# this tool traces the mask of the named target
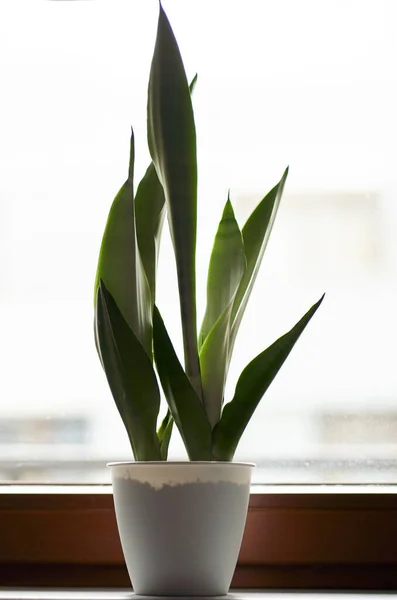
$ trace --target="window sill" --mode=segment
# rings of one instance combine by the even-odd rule
[[[49,590],[41,589],[35,589],[27,590],[10,588],[9,590],[0,590],[0,600],[130,600],[135,597],[132,591],[128,589],[53,589]],[[235,590],[227,595],[227,600],[326,600],[331,593],[323,590],[316,593],[305,591],[276,591],[254,590]],[[336,593],[332,592],[332,600],[352,600],[352,593],[346,592]],[[378,592],[366,594],[366,600],[384,600],[384,594]],[[397,599],[397,594],[388,594],[388,598],[391,600]],[[225,596],[213,598],[224,598]],[[143,598],[141,595],[136,598]],[[196,600],[193,596],[191,600]],[[164,600],[168,598],[164,596]]]
[[[129,600],[134,597],[130,590],[74,589],[65,590],[61,589],[45,590],[41,589],[31,590],[12,589],[8,590],[0,590],[0,600]],[[274,591],[270,592],[261,590],[236,590],[227,596],[228,600],[316,600],[327,599],[329,592],[323,591],[314,594],[306,591],[280,592]],[[332,600],[352,600],[352,594],[346,593],[332,593]],[[383,600],[383,594],[375,593],[365,595],[367,600]],[[390,600],[397,598],[397,594],[387,595]]]
[[[318,589],[371,589],[386,590],[397,589],[397,554],[395,550],[397,535],[397,486],[262,486],[253,489],[242,547],[233,583],[237,588]],[[3,486],[0,491],[0,586],[10,586],[129,587],[129,582],[119,542],[110,486]]]

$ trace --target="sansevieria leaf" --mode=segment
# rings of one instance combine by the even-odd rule
[[[211,428],[203,406],[179,361],[167,332],[163,321],[157,307],[155,305],[153,316],[153,326],[154,356],[162,387],[173,418],[179,430],[190,460],[211,460]]]
[[[151,163],[147,169],[145,174],[138,186],[135,199],[135,210],[137,239],[140,253],[150,290],[152,304],[155,304],[156,292],[156,271],[162,230],[165,214],[165,200],[163,188],[159,180],[153,163]]]
[[[247,263],[247,267],[235,297],[232,314],[233,328],[231,339],[230,353],[232,352],[236,336],[249,298],[259,270],[262,260],[273,226],[281,199],[288,172],[288,167],[284,173],[280,181],[263,199],[254,210],[243,227],[242,232]]]
[[[168,450],[173,428],[173,424],[174,422],[170,411],[168,408],[166,415],[162,421],[160,427],[157,432],[160,445],[160,449],[161,455],[162,460],[167,460],[168,454]]]
[[[210,259],[207,281],[207,301],[205,313],[199,336],[199,350],[213,326],[234,297],[246,268],[246,259],[242,235],[235,217],[230,197],[228,197],[215,238]]]
[[[198,77],[197,73],[196,73],[191,81],[189,85],[189,91],[191,95],[192,95],[195,89],[197,82]]]
[[[145,174],[138,186],[135,198],[135,209],[136,227],[138,244],[141,257],[151,293],[152,304],[155,304],[156,294],[156,272],[163,224],[166,211],[164,191],[157,174],[153,161],[147,169]],[[192,80],[189,86],[190,93],[193,93],[197,80],[197,73]]]
[[[203,389],[204,406],[212,429],[219,420],[224,399],[224,392],[230,360],[230,323],[232,307],[232,300],[217,321],[206,338],[200,353],[200,360]]]
[[[224,406],[225,385],[237,333],[261,263],[277,212],[287,175],[288,168],[279,183],[261,200],[240,232],[229,197],[214,240],[208,273],[206,310],[200,332],[197,337],[196,304],[197,158],[195,125],[191,97],[197,77],[189,85],[176,39],[160,2],[157,35],[149,78],[147,111],[148,141],[152,161],[134,196],[134,137],[131,133],[130,157],[128,178],[113,201],[102,240],[95,283],[95,343],[115,401],[128,433],[135,459],[142,461],[166,460],[174,421],[180,433],[190,460],[232,460],[239,440],[258,404],[304,329],[321,303],[322,297],[292,329],[251,361],[240,375],[233,399]],[[156,303],[156,275],[161,234],[166,213],[175,255],[183,339],[184,369],[181,364],[171,342]],[[153,359],[168,405],[167,413],[158,427],[160,395]]]
[[[229,346],[230,324],[234,298],[246,268],[246,262],[242,235],[235,217],[230,198],[228,198],[223,213],[215,238],[210,260],[207,284],[207,306],[200,333],[200,362],[203,390],[203,396],[205,409],[212,427],[218,422],[221,412],[226,378],[230,360]]]
[[[166,211],[164,191],[157,174],[153,161],[149,166],[137,189],[135,200],[135,210],[138,245],[151,293],[151,302],[155,304],[156,294],[156,272],[163,224]],[[173,420],[169,408],[158,431],[162,460],[167,460],[168,450],[173,428]],[[197,82],[197,73],[189,84],[189,90],[192,95]]]
[[[152,311],[150,297],[150,291],[139,251],[137,240],[134,204],[133,174],[134,164],[134,137],[131,131],[130,158],[128,178],[118,193],[112,204],[103,236],[99,257],[95,283],[95,294],[98,288],[101,279],[114,299],[121,313],[150,357],[152,353]]]
[[[324,295],[317,303],[313,305],[298,323],[289,331],[251,361],[241,374],[237,383],[233,399],[225,405],[219,422],[213,430],[213,460],[232,460],[239,440],[263,395],[266,391],[294,346],[299,337],[317,310],[323,299]]]
[[[197,181],[196,136],[191,96],[179,48],[165,13],[160,5],[156,43],[150,71],[148,94],[148,140],[150,152],[160,181],[163,186],[166,200],[168,217],[175,255],[177,271],[186,371],[197,393],[201,396],[201,383],[197,343],[195,272],[195,259],[197,216]]]
[[[156,377],[152,363],[143,347],[135,334],[123,317],[114,300],[102,281],[100,281],[97,294],[96,313],[96,322],[98,345],[102,361],[111,391],[127,431],[136,461],[161,460],[160,445],[156,430],[157,419],[160,405],[160,395]]]

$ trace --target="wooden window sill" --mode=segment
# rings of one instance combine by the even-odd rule
[[[129,589],[114,590],[116,589],[53,589],[49,590],[37,589],[28,590],[20,589],[11,589],[7,590],[0,590],[0,600],[130,600],[135,596]],[[314,593],[306,591],[279,591],[251,590],[235,590],[227,595],[227,600],[328,600],[329,592],[323,591]],[[353,593],[346,592],[332,593],[332,600],[353,600]],[[366,600],[384,600],[384,594],[379,593],[370,593],[365,595]],[[397,599],[397,594],[388,594],[388,598],[391,600]]]
[[[397,590],[397,554],[395,547],[397,536],[397,488],[392,486],[264,486],[253,489],[242,547],[233,582],[235,588]],[[51,487],[45,488],[3,486],[0,490],[0,586],[130,587],[119,542],[110,486]]]

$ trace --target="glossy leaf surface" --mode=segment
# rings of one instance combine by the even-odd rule
[[[229,198],[228,199],[216,234],[210,260],[207,284],[207,306],[200,334],[203,344],[200,351],[200,364],[202,380],[204,405],[212,428],[217,423],[220,417],[223,402],[224,390],[230,359],[229,345],[230,323],[234,297],[246,269],[246,261],[242,236]]]
[[[120,190],[112,204],[105,229],[100,250],[95,285],[95,292],[98,288],[101,279],[112,296],[123,316],[150,357],[152,353],[152,333],[150,291],[138,247],[136,229],[134,205],[133,173],[134,165],[134,137],[132,132],[131,135],[129,173],[127,180]]]
[[[224,406],[221,418],[213,432],[213,460],[232,460],[240,439],[259,402],[288,356],[299,337],[317,310],[323,300],[324,296],[316,303],[309,310],[295,326],[250,362],[241,374],[237,383],[233,399]]]
[[[160,446],[156,431],[157,420],[160,404],[160,395],[156,377],[151,361],[135,334],[123,317],[114,300],[101,280],[98,287],[96,314],[97,339],[104,368],[111,391],[127,431],[133,451],[136,460],[161,460]]]
[[[153,163],[151,163],[138,186],[135,199],[135,210],[137,239],[140,253],[150,290],[152,304],[155,304],[156,292],[156,271],[162,230],[165,214],[165,200],[163,188],[159,180]]]
[[[195,259],[197,216],[197,183],[196,134],[190,92],[181,56],[176,40],[164,11],[160,4],[160,10],[155,48],[151,66],[148,94],[148,140],[150,152],[160,181],[163,186],[166,200],[168,217],[175,255],[177,271],[186,372],[198,394],[201,395],[201,383],[197,344],[196,303],[195,276]]]
[[[199,337],[199,347],[200,349],[210,331],[231,301],[234,297],[246,268],[246,261],[243,241],[241,232],[235,217],[232,205],[228,197],[216,234],[210,259],[207,282],[207,300],[206,309]]]
[[[203,406],[179,361],[167,332],[161,316],[155,305],[153,316],[154,355],[157,369],[165,396],[173,418],[179,430],[190,460],[210,460],[211,454],[211,428]]]
[[[237,332],[260,267],[261,263],[273,226],[281,199],[285,183],[288,173],[288,169],[286,169],[280,181],[265,197],[254,210],[243,227],[242,232],[247,263],[247,267],[235,297],[232,314],[233,328],[230,351],[232,351]]]
[[[155,304],[156,294],[156,272],[163,224],[166,212],[164,191],[157,174],[153,161],[147,169],[145,174],[138,186],[135,198],[135,209],[136,227],[138,244],[144,268],[150,289],[152,304]],[[197,73],[192,80],[189,86],[190,93],[193,93],[197,80]]]
[[[224,399],[224,392],[230,360],[230,323],[232,307],[232,300],[222,314],[210,332],[205,341],[200,353],[201,374],[202,376],[204,405],[212,429],[219,420]]]
[[[160,445],[160,449],[162,460],[167,460],[168,454],[169,445],[172,433],[174,422],[170,411],[168,408],[166,415],[163,420],[158,431],[158,437]]]

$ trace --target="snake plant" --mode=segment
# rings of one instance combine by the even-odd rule
[[[131,132],[128,178],[112,203],[101,245],[95,283],[95,338],[97,350],[115,401],[127,431],[135,459],[141,461],[166,460],[173,424],[178,427],[190,460],[210,460],[231,461],[242,434],[262,397],[320,304],[323,298],[313,305],[295,326],[252,360],[240,374],[232,399],[224,403],[225,384],[238,330],[257,275],[276,215],[287,176],[287,169],[279,182],[259,203],[241,230],[236,220],[230,198],[226,202],[215,238],[208,270],[206,311],[200,329],[197,329],[195,260],[197,217],[197,169],[195,125],[191,97],[195,79],[189,87],[178,45],[165,13],[160,4],[157,34],[149,78],[147,115],[149,148],[152,161],[134,192],[134,136]],[[170,229],[176,263],[184,352],[184,367],[179,361],[156,302],[156,273],[161,234],[166,215]],[[168,404],[168,409],[159,426],[160,395],[159,381]]]

